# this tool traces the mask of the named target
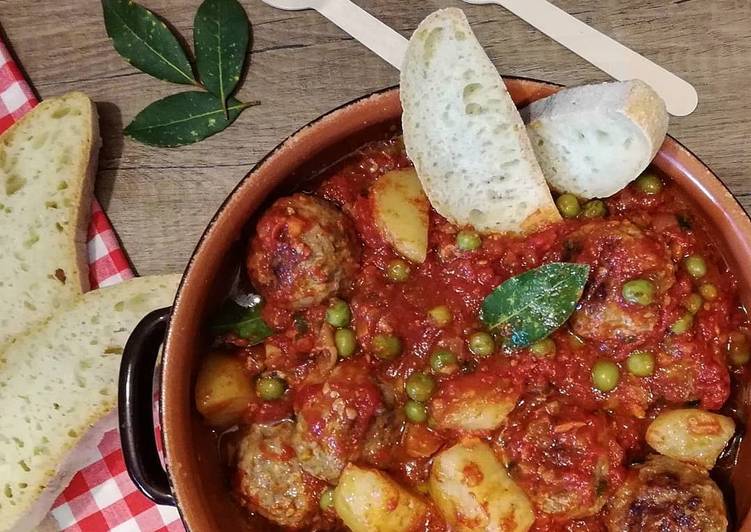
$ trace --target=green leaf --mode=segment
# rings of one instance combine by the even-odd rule
[[[249,340],[250,344],[254,345],[259,343],[269,336],[273,334],[273,330],[267,325],[261,316],[260,313],[262,307],[261,303],[248,307],[244,307],[239,305],[233,301],[228,301],[215,317],[211,324],[211,328],[214,333],[219,334],[231,332],[242,338]]]
[[[201,80],[207,89],[224,103],[237,85],[245,62],[249,39],[250,29],[246,13],[237,0],[205,0],[199,7],[194,20],[194,43],[198,72]]]
[[[495,330],[505,337],[504,346],[514,348],[525,347],[546,336],[559,327],[569,318],[581,296],[589,275],[589,266],[584,264],[562,263],[550,263],[508,279],[487,296],[482,304],[480,318],[490,329]]]
[[[135,67],[152,76],[167,81],[184,84],[197,84],[186,53],[171,30],[150,11],[136,3],[128,0],[102,0],[103,11],[106,30],[117,52]]]
[[[244,109],[259,102],[243,103],[231,98],[227,110],[229,114],[225,117],[222,102],[213,94],[202,92],[183,92],[166,97],[151,104],[141,111],[125,129],[125,134],[143,143],[156,146],[172,147],[194,143],[221,131],[231,124]]]

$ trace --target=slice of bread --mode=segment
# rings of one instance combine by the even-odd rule
[[[171,305],[180,275],[135,278],[110,287],[94,290],[60,306],[48,320],[18,338],[0,354],[5,363],[0,370],[0,530],[29,530],[41,522],[59,493],[63,490],[86,456],[99,441],[107,423],[101,420],[116,406],[118,373],[122,352],[127,338],[139,320],[151,310]]]
[[[45,100],[0,136],[0,278],[0,299],[2,303],[0,314],[0,348],[32,324],[50,314],[66,301],[89,289],[86,247],[86,235],[98,149],[100,144],[96,109],[90,99],[82,93],[74,92],[63,96]]]
[[[534,102],[522,111],[533,147],[548,182],[552,188],[560,192],[568,192],[585,199],[610,196],[622,189],[645,169],[657,153],[667,133],[668,119],[665,103],[654,90],[641,80],[612,82],[568,88],[544,99]]]
[[[560,219],[558,212],[533,151],[520,116],[499,74],[477,40],[461,9],[450,8],[434,12],[422,21],[410,39],[401,74],[402,121],[405,145],[427,195],[436,211],[458,225],[470,225],[483,232],[526,232]]]

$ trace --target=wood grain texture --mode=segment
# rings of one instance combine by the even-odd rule
[[[147,147],[123,138],[120,130],[149,102],[184,88],[152,79],[124,62],[108,42],[98,0],[0,0],[0,22],[14,51],[42,99],[74,89],[86,91],[99,105],[104,141],[96,192],[115,226],[134,265],[141,274],[182,270],[202,231],[221,202],[255,162],[293,131],[322,113],[374,90],[398,83],[398,73],[313,11],[285,12],[268,7],[257,0],[242,0],[253,26],[252,62],[239,99],[261,99],[262,105],[246,111],[230,129],[197,145],[172,150]],[[672,119],[669,132],[700,156],[728,185],[748,211],[751,206],[751,4],[746,0],[555,0],[556,5],[690,81],[699,90],[700,106],[691,116]],[[438,8],[454,5],[464,8],[479,38],[502,73],[545,79],[567,85],[604,80],[608,77],[498,6],[472,6],[453,1],[358,0],[359,4],[407,37],[425,15]],[[201,0],[138,0],[170,21],[188,42],[192,42],[192,18]]]

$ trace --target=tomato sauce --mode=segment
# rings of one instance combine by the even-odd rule
[[[462,400],[467,389],[488,389],[516,394],[520,399],[506,429],[473,433],[492,443],[523,490],[540,489],[546,496],[535,500],[535,530],[605,530],[599,513],[611,491],[618,486],[629,463],[643,458],[648,451],[643,435],[650,421],[668,406],[696,405],[709,410],[720,410],[731,395],[731,379],[745,380],[745,366],[731,366],[726,359],[729,334],[748,330],[747,318],[739,300],[734,280],[704,219],[676,185],[666,180],[659,194],[645,195],[632,185],[605,201],[608,214],[603,218],[566,220],[526,236],[484,235],[480,249],[469,252],[456,248],[457,227],[430,210],[429,251],[424,264],[410,264],[409,280],[393,283],[385,274],[389,261],[400,258],[376,228],[369,188],[386,171],[411,167],[399,138],[367,145],[319,177],[308,191],[337,205],[352,222],[361,247],[360,268],[353,286],[343,297],[350,304],[358,348],[353,357],[359,370],[376,378],[380,389],[343,380],[336,391],[357,411],[352,416],[369,422],[382,409],[399,410],[406,401],[405,382],[414,371],[430,371],[429,358],[439,349],[455,353],[459,369],[451,374],[434,374],[437,394],[447,401]],[[469,350],[466,339],[474,332],[485,330],[478,313],[483,299],[499,284],[513,276],[552,261],[571,261],[591,264],[590,285],[597,286],[579,303],[607,301],[626,281],[646,271],[657,284],[659,309],[629,317],[630,332],[609,334],[609,313],[622,311],[623,302],[577,322],[569,322],[551,334],[555,353],[541,356],[528,349],[498,350],[489,357],[478,357]],[[325,303],[298,312],[270,300],[262,314],[276,332],[266,343],[264,367],[285,376],[289,386],[281,402],[256,405],[246,422],[267,422],[288,417],[303,404],[314,404],[322,384],[308,382],[323,362],[311,362],[311,352],[321,348]],[[436,429],[429,420],[427,425],[408,424],[394,444],[378,451],[390,474],[417,493],[424,493],[432,455],[462,436],[461,432]],[[717,292],[702,300],[689,331],[675,335],[670,327],[686,313],[687,300],[700,286],[681,266],[685,256],[701,254],[708,268],[700,283],[711,283]],[[603,392],[593,386],[592,367],[602,358],[617,363],[621,380],[611,392]],[[402,354],[392,360],[381,360],[369,350],[374,337],[385,332],[401,338]],[[625,359],[636,350],[654,352],[656,368],[650,376],[638,377],[628,371]],[[451,322],[438,327],[427,312],[442,304],[451,312]],[[305,410],[311,430],[321,432],[324,416],[311,407]],[[361,441],[368,427],[357,423],[352,433]],[[434,515],[426,526],[435,531],[445,527]],[[593,515],[581,515],[573,508],[588,507]],[[259,355],[248,352],[248,368]]]

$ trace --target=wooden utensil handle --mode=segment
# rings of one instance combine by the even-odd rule
[[[396,68],[400,69],[406,50],[408,41],[400,34],[349,0],[323,0],[314,4],[314,8],[340,28],[360,42],[376,54]]]
[[[665,100],[669,114],[676,116],[684,116],[690,114],[697,107],[698,95],[693,86],[679,77],[574,17],[545,0],[493,0],[499,5],[505,8],[551,38],[618,80],[640,79],[646,82]]]

